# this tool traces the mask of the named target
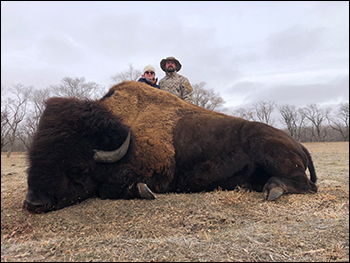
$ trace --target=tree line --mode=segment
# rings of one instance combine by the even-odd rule
[[[349,102],[340,103],[337,111],[332,115],[332,109],[328,108],[325,109],[316,104],[311,104],[302,108],[297,108],[292,105],[278,105],[272,101],[261,101],[256,103],[250,108],[240,108],[231,112],[222,106],[226,103],[223,98],[211,88],[206,88],[206,82],[201,82],[193,85],[193,103],[204,108],[253,121],[259,121],[275,127],[276,121],[272,114],[277,110],[280,116],[280,121],[284,127],[283,129],[298,141],[305,142],[344,141],[349,141]],[[21,84],[16,84],[11,87],[1,87],[1,152],[7,152],[7,157],[9,157],[13,151],[26,151],[31,143],[33,136],[36,131],[40,118],[45,108],[45,101],[51,97],[69,97],[81,99],[97,99],[102,97],[109,89],[94,82],[89,82],[83,77],[78,78],[64,77],[59,85],[52,85],[43,89],[36,89],[31,86],[28,87]],[[111,77],[113,85],[125,80],[137,80],[143,73],[139,70],[135,70],[131,64],[128,69]]]
[[[274,110],[277,110],[280,116],[280,121],[284,127],[283,130],[289,134],[295,139],[300,142],[315,142],[338,141],[349,141],[349,102],[343,102],[338,105],[337,111],[333,113],[331,108],[323,108],[316,104],[309,104],[304,107],[296,108],[296,106],[287,104],[283,105],[278,105],[273,101],[261,101],[254,104],[252,108],[243,108],[233,111],[232,116],[241,117],[253,121],[263,122],[272,126],[275,126],[275,119],[271,117]]]

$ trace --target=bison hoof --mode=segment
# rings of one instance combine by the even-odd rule
[[[265,193],[265,199],[269,201],[271,201],[275,200],[279,197],[283,195],[284,192],[282,188],[280,187],[275,187],[271,189],[270,190],[265,192],[264,195]]]
[[[153,193],[148,187],[146,184],[142,183],[138,183],[137,186],[138,191],[141,198],[146,199],[155,199],[155,195]]]

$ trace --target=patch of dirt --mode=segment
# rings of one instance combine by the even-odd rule
[[[22,206],[27,190],[26,174],[27,164],[25,154],[13,154],[8,159],[4,153],[1,157],[1,261],[185,261],[326,261],[349,261],[349,142],[333,142],[331,143],[304,143],[312,155],[318,178],[319,192],[315,194],[297,195],[286,195],[273,202],[265,202],[261,193],[246,191],[239,189],[232,191],[215,191],[207,193],[185,194],[157,194],[156,200],[102,200],[95,198],[84,201],[79,204],[46,214],[34,215],[23,210]]]

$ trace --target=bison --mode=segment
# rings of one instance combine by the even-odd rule
[[[155,193],[212,191],[217,188],[231,190],[239,186],[262,192],[265,200],[274,200],[285,194],[317,192],[316,182],[317,178],[311,157],[307,149],[283,131],[259,122],[254,122],[208,110],[184,101],[167,92],[155,89],[143,83],[132,81],[126,81],[113,86],[104,97],[98,100],[79,100],[71,98],[52,98],[48,100],[28,153],[29,164],[28,173],[28,190],[23,207],[32,212],[39,213],[60,209],[91,197],[97,196],[103,199],[155,198]],[[310,180],[305,170],[309,170]]]

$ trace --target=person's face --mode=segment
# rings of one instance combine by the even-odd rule
[[[153,80],[155,76],[155,73],[153,71],[149,70],[148,70],[144,72],[144,77],[150,80]]]
[[[168,72],[172,72],[176,70],[175,69],[176,66],[174,61],[169,60],[168,62],[167,60],[165,65]]]

